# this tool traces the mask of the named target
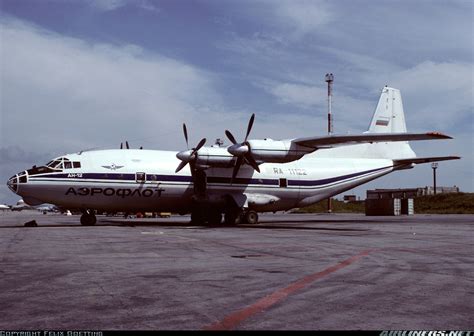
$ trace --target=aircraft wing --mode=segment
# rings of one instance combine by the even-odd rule
[[[292,143],[303,146],[317,149],[322,148],[329,148],[342,145],[347,145],[363,143],[384,142],[403,141],[426,140],[448,139],[452,139],[452,137],[436,132],[430,132],[426,133],[375,133],[356,135],[335,135],[320,137],[310,137],[293,139]]]

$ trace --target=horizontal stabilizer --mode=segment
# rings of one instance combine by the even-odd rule
[[[383,142],[404,141],[427,140],[448,139],[452,139],[451,137],[437,132],[429,132],[427,133],[367,133],[359,135],[336,135],[320,137],[315,137],[299,138],[292,140],[292,143],[303,146],[313,148],[328,148],[336,146],[364,143]]]
[[[456,160],[462,158],[458,156],[444,156],[442,157],[429,157],[419,158],[401,159],[397,160],[397,159],[393,160],[394,164],[394,166],[412,164],[417,164],[433,162],[451,160]]]

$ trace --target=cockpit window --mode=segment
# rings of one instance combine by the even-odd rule
[[[47,165],[47,167],[55,169],[61,168],[57,166],[60,166],[62,164],[61,161],[57,160],[52,160],[54,161],[50,161]]]
[[[71,162],[68,158],[64,157],[62,157],[53,160],[46,164],[46,167],[57,170],[62,169],[66,169],[79,168],[81,167],[80,162]]]

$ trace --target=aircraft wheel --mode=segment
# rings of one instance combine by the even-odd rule
[[[92,226],[96,224],[96,217],[94,214],[90,214],[86,213],[88,214],[83,214],[80,219],[81,224],[85,226]]]
[[[238,210],[230,209],[225,212],[225,216],[224,220],[226,225],[236,225],[241,223],[241,212]]]
[[[217,225],[221,224],[222,220],[222,214],[220,211],[216,210],[212,211],[210,211],[208,215],[208,223],[211,225]]]
[[[257,224],[258,222],[258,215],[256,211],[251,210],[247,212],[246,211],[245,217],[245,221],[249,224]]]
[[[203,225],[205,222],[205,218],[203,213],[200,208],[197,207],[192,211],[191,216],[191,223],[194,225]]]

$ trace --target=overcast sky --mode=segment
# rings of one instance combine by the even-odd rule
[[[19,198],[4,185],[9,177],[32,166],[48,162],[51,158],[89,148],[117,148],[127,139],[133,147],[143,146],[149,149],[183,150],[185,146],[181,125],[187,123],[191,144],[206,136],[209,144],[216,138],[225,138],[225,128],[243,137],[250,114],[257,113],[251,138],[288,138],[326,134],[327,108],[325,74],[331,71],[335,76],[333,106],[335,133],[360,133],[366,130],[383,86],[387,84],[401,90],[408,128],[410,132],[440,131],[452,136],[455,140],[418,142],[411,144],[419,156],[440,155],[461,155],[463,160],[439,163],[438,186],[460,186],[462,191],[474,192],[474,139],[473,40],[474,7],[472,1],[377,1],[217,0],[213,1],[91,0],[1,0],[0,27],[1,68],[0,79],[0,203],[14,204]],[[354,193],[363,196],[367,188],[413,187],[432,185],[431,165],[419,165],[415,169],[395,173],[355,189]]]

